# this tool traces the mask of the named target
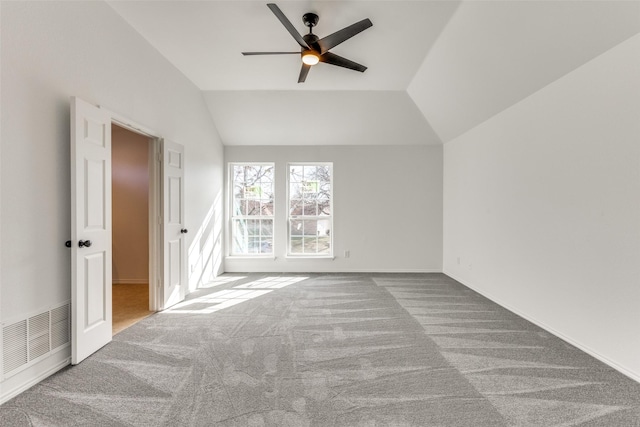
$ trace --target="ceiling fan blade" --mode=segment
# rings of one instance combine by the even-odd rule
[[[298,51],[299,52],[242,52],[242,54],[246,56],[251,55],[272,55],[291,54],[295,54],[299,55],[302,53]]]
[[[330,52],[328,52],[320,56],[319,61],[325,63],[342,67],[358,71],[363,72],[367,69],[367,67],[337,55]]]
[[[312,66],[303,63],[302,66],[299,77],[298,82],[299,83],[304,83],[311,67]]]
[[[301,47],[308,49],[310,48],[299,33],[277,5],[273,3],[266,4],[288,31],[294,38]]]
[[[365,30],[373,25],[369,19],[365,19],[342,29],[319,40],[316,43],[320,46],[321,54],[323,54],[332,48]]]

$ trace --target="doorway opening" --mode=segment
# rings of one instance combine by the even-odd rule
[[[113,335],[134,324],[155,312],[155,294],[153,290],[153,227],[154,179],[155,139],[114,124],[112,124],[112,255],[112,319]]]

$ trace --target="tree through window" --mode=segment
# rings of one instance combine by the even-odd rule
[[[274,195],[274,164],[230,164],[231,185],[233,194],[232,210],[231,249],[231,255],[264,255],[273,253]]]
[[[290,164],[288,173],[289,197],[289,213],[288,217],[289,231],[289,244],[288,251],[289,255],[321,256],[332,256],[332,163],[306,163],[304,164]]]

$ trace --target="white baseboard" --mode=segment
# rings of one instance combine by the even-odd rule
[[[300,270],[286,271],[276,270],[270,271],[263,269],[252,271],[240,268],[231,268],[224,271],[226,273],[266,274],[270,273],[279,274],[339,274],[344,273],[355,274],[359,273],[376,274],[382,274],[423,273],[442,273],[442,271],[436,270],[415,270],[403,269],[399,270],[391,269],[363,269],[345,270],[323,271]]]
[[[52,355],[30,367],[13,376],[4,380],[0,385],[0,405],[11,399],[70,364],[71,360],[70,353],[70,346],[66,348],[51,354]]]
[[[482,290],[466,281],[462,280],[455,275],[445,269],[444,274],[450,277],[476,292],[530,322],[568,343],[583,351],[633,380],[640,383],[640,374],[626,368],[604,356],[600,355],[599,353],[588,346],[572,338],[567,336],[533,317],[507,304],[490,294]]]

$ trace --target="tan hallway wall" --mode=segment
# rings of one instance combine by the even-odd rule
[[[148,283],[149,259],[148,243],[149,239],[148,209],[149,187],[149,170],[148,159],[149,142],[148,138],[116,126],[112,126],[112,198],[113,208],[112,212],[113,230],[112,244],[113,248],[113,283]]]

